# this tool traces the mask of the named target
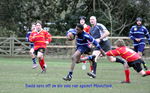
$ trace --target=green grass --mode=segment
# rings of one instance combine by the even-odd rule
[[[132,83],[130,84],[121,84],[120,81],[124,79],[124,74],[122,65],[117,63],[111,63],[104,59],[102,60],[100,59],[98,63],[97,75],[97,79],[90,79],[86,74],[89,70],[90,69],[85,70],[81,70],[81,68],[82,64],[77,64],[74,72],[72,81],[68,82],[67,81],[63,81],[62,78],[66,75],[67,75],[70,64],[70,59],[54,59],[48,58],[46,59],[48,67],[47,73],[45,74],[39,74],[41,71],[39,66],[37,69],[31,69],[32,65],[31,60],[30,58],[11,58],[1,57],[0,60],[0,93],[150,93],[150,77],[148,76],[146,77],[142,77],[136,73],[132,68],[131,71],[131,77]],[[106,84],[107,85],[111,85],[113,86],[108,88],[106,87],[94,87],[94,84],[102,85]],[[87,87],[83,88],[79,87],[82,85],[92,85],[92,87]],[[77,85],[78,87],[74,88],[74,87],[67,88],[66,85],[73,86]],[[34,85],[37,87],[29,87],[29,85]],[[149,68],[150,67],[150,63],[148,63]],[[89,64],[87,64],[87,67],[89,67]],[[63,85],[60,88],[59,85]]]

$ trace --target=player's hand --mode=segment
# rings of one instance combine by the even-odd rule
[[[100,49],[101,54],[104,56],[106,56],[106,54],[104,50],[102,49]]]
[[[48,46],[49,42],[48,41],[45,42]]]
[[[134,39],[138,42],[140,42],[142,40],[138,38]]]
[[[35,39],[36,38],[36,34],[33,34],[33,37],[31,38]]]
[[[101,40],[99,39],[94,39],[99,43]]]
[[[93,44],[89,44],[89,47],[92,48],[93,48]]]

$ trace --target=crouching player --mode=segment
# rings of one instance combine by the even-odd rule
[[[145,76],[150,75],[150,70],[148,71],[144,71],[142,68],[141,64],[143,61],[142,59],[141,61],[141,56],[139,54],[125,46],[125,44],[123,40],[120,39],[116,41],[115,44],[117,48],[113,50],[111,50],[107,52],[106,53],[107,56],[120,56],[126,60],[127,62],[125,69],[125,72],[126,80],[121,82],[122,83],[130,83],[130,74],[129,67],[133,67],[135,71],[142,75],[143,76]]]
[[[39,61],[39,63],[42,69],[42,72],[46,72],[46,67],[47,67],[45,62],[44,59],[44,54],[47,44],[49,44],[50,43],[52,39],[51,38],[51,34],[50,34],[45,30],[42,29],[42,26],[40,21],[37,21],[36,26],[36,31],[32,32],[29,38],[30,42],[33,42],[34,44],[34,52],[37,57]]]
[[[67,76],[63,78],[63,80],[68,81],[70,81],[72,78],[74,68],[76,63],[79,63],[86,60],[91,60],[93,64],[93,68],[94,72],[96,70],[96,66],[94,61],[95,57],[95,55],[90,55],[83,58],[81,58],[81,56],[83,53],[88,54],[91,50],[88,44],[88,42],[91,42],[94,46],[95,44],[96,48],[103,52],[103,51],[97,41],[91,36],[85,32],[83,30],[83,25],[79,24],[78,24],[75,29],[70,29],[68,32],[69,35],[70,31],[75,37],[76,35],[76,46],[77,44],[76,50],[72,57],[72,64],[71,64],[69,72]]]

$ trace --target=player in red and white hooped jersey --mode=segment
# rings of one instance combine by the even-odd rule
[[[120,39],[116,41],[115,44],[117,48],[113,50],[111,50],[107,52],[106,53],[107,56],[120,56],[127,61],[127,63],[125,67],[125,71],[123,72],[125,72],[126,80],[121,82],[124,83],[130,83],[130,72],[129,67],[133,67],[135,71],[136,71],[143,76],[145,76],[150,75],[150,70],[146,71],[143,70],[141,64],[143,61],[142,59],[141,61],[141,56],[137,53],[129,48],[125,46],[125,44],[123,40]]]
[[[86,17],[84,16],[80,16],[79,18],[81,26],[82,24],[84,28],[83,31],[89,34],[90,30],[90,26],[85,23],[86,21]],[[84,71],[86,68],[86,61],[83,61],[82,68]],[[83,58],[85,56],[83,55],[80,57]],[[91,67],[92,67],[92,66],[91,65]]]
[[[41,23],[42,25],[41,21],[37,21],[36,24],[36,30],[32,32],[29,38],[30,42],[33,42],[34,44],[34,50],[35,56],[36,54],[39,61],[39,63],[42,69],[42,72],[46,72],[46,67],[47,67],[44,60],[44,53],[47,46],[47,44],[49,44],[50,43],[52,39],[50,38],[52,37],[50,33],[48,33],[48,31],[42,29],[42,27]]]

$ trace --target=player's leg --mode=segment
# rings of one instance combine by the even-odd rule
[[[143,60],[139,59],[140,60],[137,60],[133,67],[135,71],[136,71],[141,75],[144,77],[145,76],[146,76],[150,75],[150,70],[146,71],[143,70],[141,64]]]
[[[87,62],[86,61],[82,61],[82,70],[85,70],[86,68],[86,64]],[[81,54],[81,58],[84,58],[85,57],[84,53],[82,56]]]
[[[130,70],[128,65],[126,61],[124,64],[124,70],[125,76],[125,80],[120,83],[130,83]]]
[[[120,58],[118,58],[111,56],[107,56],[107,59],[111,62],[115,62],[123,64],[126,62]]]
[[[97,61],[99,56],[101,52],[98,50],[94,50],[92,54],[93,56],[94,54],[93,59],[92,61],[91,59],[91,63],[93,64],[90,64],[91,72],[87,73],[87,75],[92,76],[94,78],[96,78],[96,74],[97,66]],[[95,57],[95,58],[94,59],[94,57]]]
[[[31,48],[29,52],[30,55],[32,59],[33,64],[32,68],[34,69],[35,68],[39,65],[36,64],[36,58],[34,52],[34,48]]]
[[[41,65],[42,72],[46,72],[46,68],[47,66],[44,60],[44,53],[45,49],[44,48],[40,48],[37,53],[37,57],[39,61],[40,67]]]
[[[69,72],[67,76],[63,78],[63,80],[68,81],[70,81],[72,78],[74,68],[76,63],[79,63],[80,59],[81,53],[78,49],[73,55],[72,57],[72,61]]]
[[[144,49],[145,45],[144,44],[140,44],[139,46],[138,44],[138,52],[137,53],[142,56]],[[145,70],[147,70],[148,69],[145,62],[144,61],[140,62],[142,63]],[[143,59],[142,58],[142,60],[143,60]]]

